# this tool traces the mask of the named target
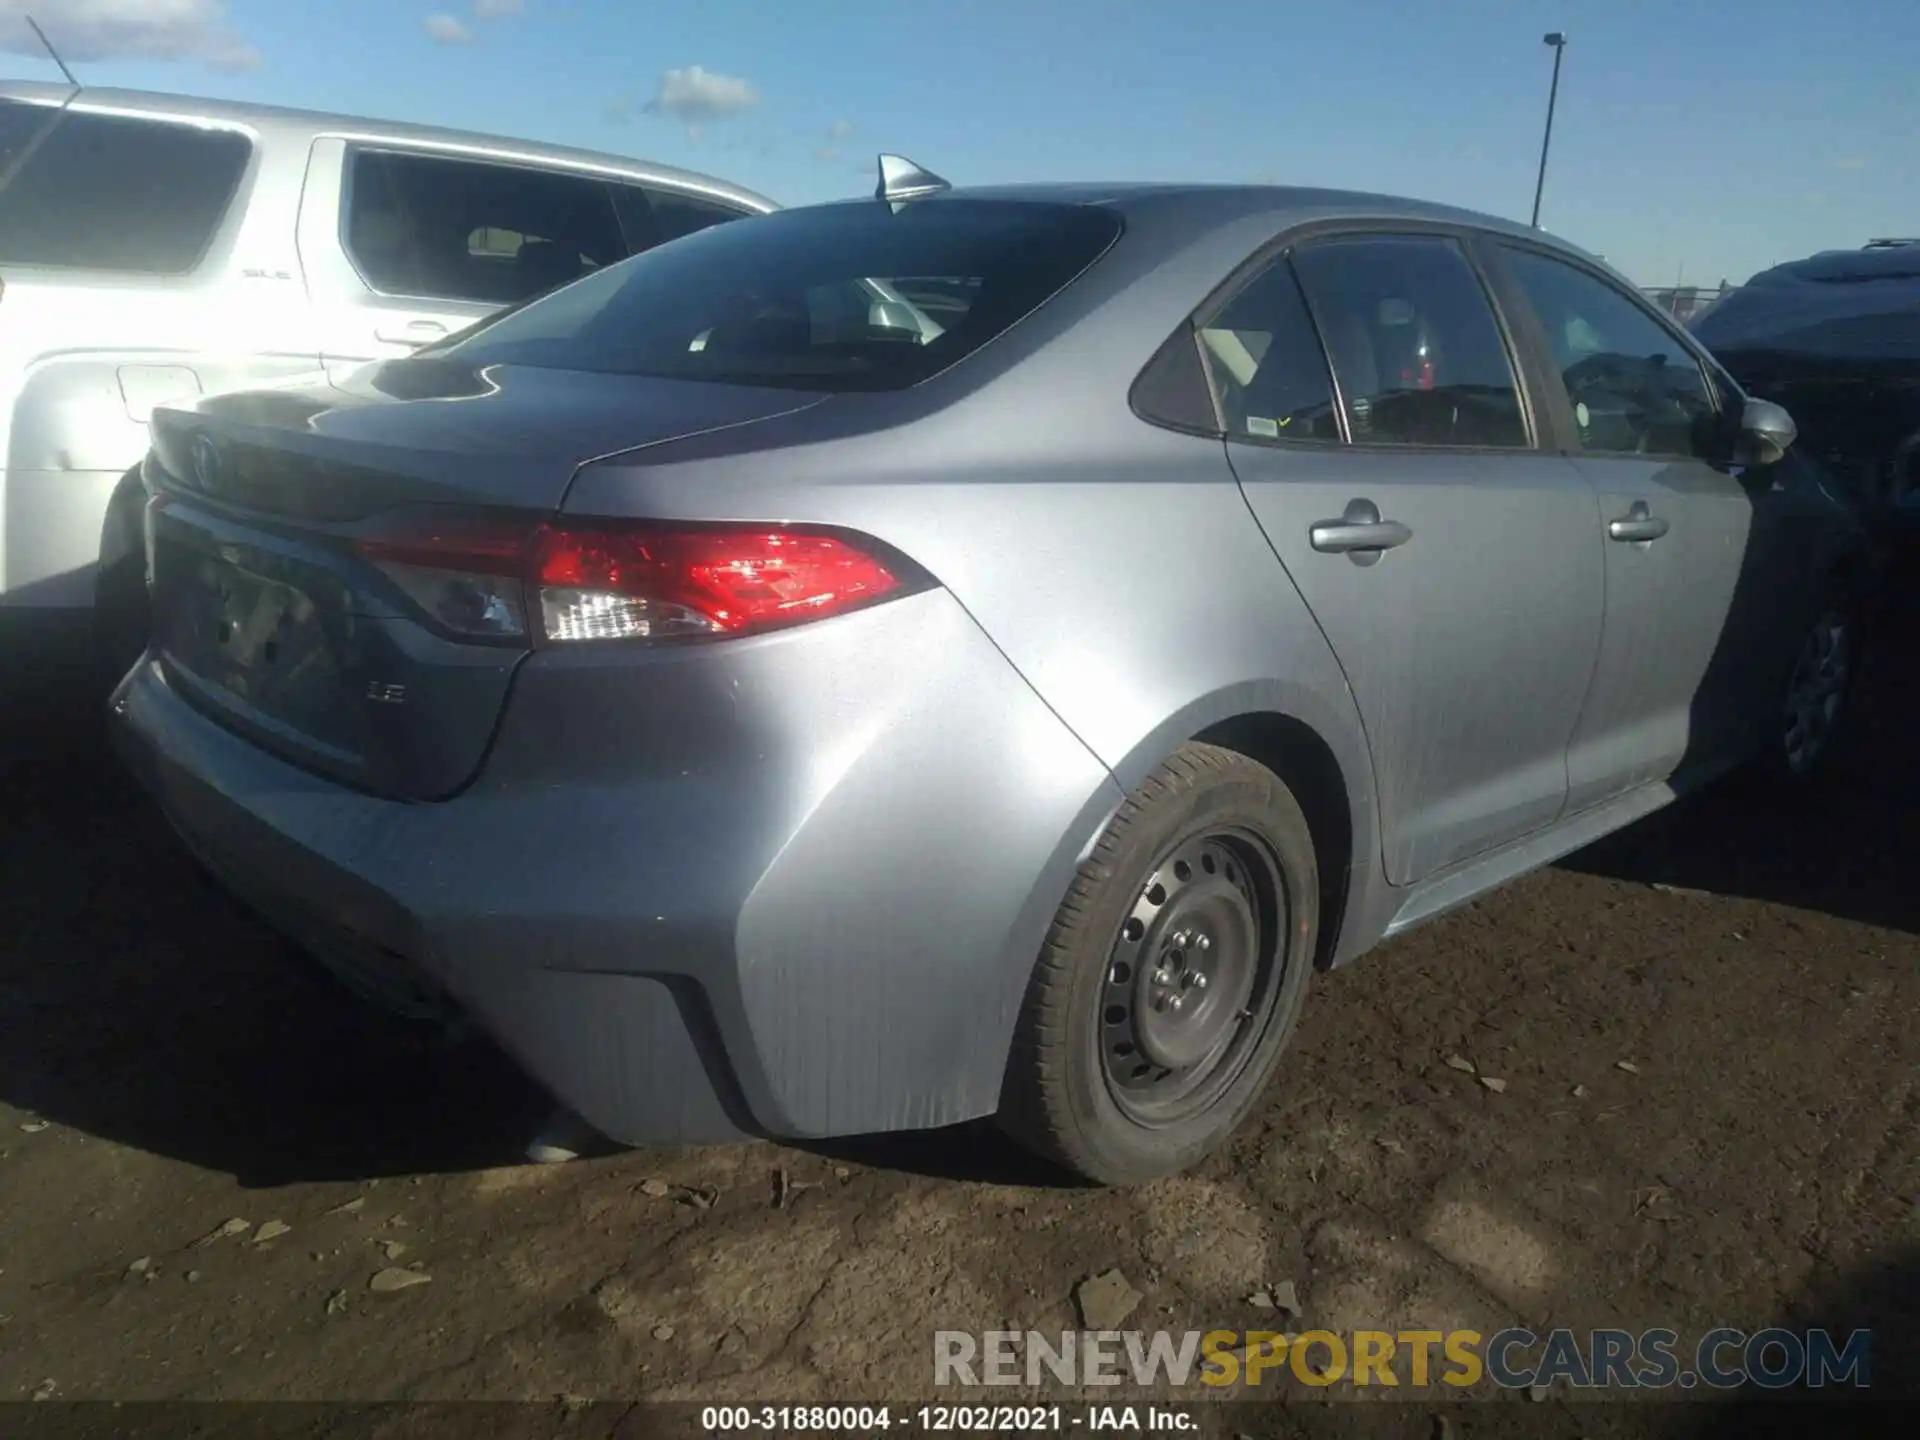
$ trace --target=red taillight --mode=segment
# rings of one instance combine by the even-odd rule
[[[612,638],[627,635],[730,633],[769,628],[846,611],[898,591],[902,581],[878,558],[835,536],[772,530],[679,530],[664,528],[607,532],[549,529],[538,535],[534,557],[545,634],[552,639]]]
[[[846,612],[900,593],[915,583],[872,542],[812,529],[727,525],[677,526],[666,524],[606,526],[542,525],[529,530],[460,524],[416,524],[363,541],[360,548],[438,620],[461,633],[504,639],[527,637],[537,616],[539,637],[549,642],[735,635],[756,632]]]
[[[443,569],[451,563],[461,572],[522,578],[530,533],[525,527],[454,522],[445,524],[419,523],[395,527],[395,534],[365,538],[359,543],[363,553],[384,564]]]

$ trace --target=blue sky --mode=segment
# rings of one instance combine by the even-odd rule
[[[1530,209],[1552,62],[1543,32],[1569,34],[1541,222],[1607,257],[1643,284],[1736,280],[1777,261],[1886,234],[1920,234],[1920,2],[1898,0],[1350,0],[1343,6],[1253,0],[385,0],[0,0],[0,74],[57,79],[18,17],[33,14],[86,83],[170,90],[435,123],[619,151],[721,175],[793,204],[868,190],[876,150],[898,150],[959,183],[1060,178],[1250,180],[1344,185],[1438,199],[1525,220]]]

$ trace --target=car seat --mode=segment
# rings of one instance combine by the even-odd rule
[[[515,258],[515,285],[519,298],[529,298],[578,278],[584,272],[579,256],[557,242],[529,239],[521,244]]]

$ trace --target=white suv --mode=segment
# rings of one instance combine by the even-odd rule
[[[138,473],[152,407],[197,395],[404,354],[591,269],[716,222],[776,209],[771,201],[716,179],[607,155],[406,125],[142,93],[4,83],[0,95],[0,630],[51,641],[56,655],[84,651],[95,631],[109,669],[137,659],[145,582]]]

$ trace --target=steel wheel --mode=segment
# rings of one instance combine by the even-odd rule
[[[1320,887],[1312,832],[1297,800],[1279,775],[1246,755],[1192,741],[1165,759],[1122,803],[1077,871],[1035,964],[1010,1050],[998,1121],[1021,1143],[1081,1176],[1103,1184],[1134,1184],[1181,1171],[1217,1149],[1258,1102],[1297,1022],[1318,950]]]
[[[1149,875],[1111,947],[1099,1024],[1103,1072],[1116,1106],[1137,1123],[1154,1127],[1175,1124],[1206,1109],[1244,1063],[1277,975],[1276,936],[1283,931],[1286,903],[1277,865],[1263,844],[1242,830],[1203,833],[1176,846]]]
[[[1845,613],[1829,609],[1811,628],[1787,688],[1782,736],[1782,757],[1788,771],[1797,776],[1809,772],[1825,753],[1842,710],[1851,676],[1852,652],[1852,631]]]

